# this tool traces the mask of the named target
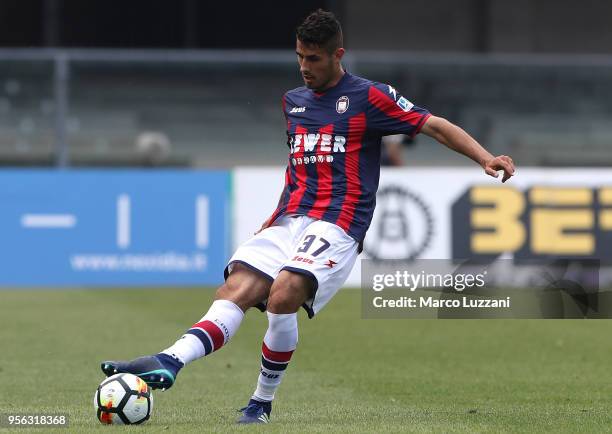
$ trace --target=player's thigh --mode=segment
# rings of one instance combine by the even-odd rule
[[[306,299],[301,301],[311,317],[323,307],[335,294],[339,288],[343,285],[351,271],[358,255],[358,243],[339,227],[331,223],[323,221],[315,221],[304,230],[289,260],[283,266],[281,270],[302,275],[315,285],[312,290],[308,292]],[[279,285],[278,291],[284,290],[291,291],[291,287],[287,285]],[[271,296],[276,289],[276,281],[271,290]],[[304,291],[298,293],[303,299]],[[304,283],[301,288],[305,288]]]
[[[295,313],[309,298],[313,297],[316,285],[312,277],[299,273],[283,270],[279,274],[272,285],[267,303],[267,310],[272,313],[283,314]]]
[[[237,263],[232,266],[232,271],[228,276],[225,283],[217,289],[216,299],[230,300],[237,305],[244,311],[260,303],[268,297],[272,283],[267,277],[243,264]]]
[[[239,246],[230,259],[224,273],[226,278],[232,273],[235,265],[241,264],[257,272],[266,277],[272,282],[278,274],[282,266],[286,261],[290,254],[293,246],[291,242],[295,230],[293,226],[296,224],[290,219],[281,217],[274,225],[260,232]]]
[[[226,267],[225,272],[226,283],[218,290],[217,297],[233,301],[245,310],[256,305],[263,307],[265,301],[268,297],[271,285],[291,252],[292,244],[287,240],[291,239],[294,222],[285,218],[281,218],[272,226],[262,231],[244,243],[237,249]]]

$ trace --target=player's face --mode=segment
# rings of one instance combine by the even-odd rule
[[[303,44],[300,40],[297,40],[296,47],[296,52],[301,73],[305,84],[308,88],[316,90],[325,90],[334,79],[340,69],[340,60],[344,52],[342,48],[337,49],[334,53],[330,53],[323,47]]]

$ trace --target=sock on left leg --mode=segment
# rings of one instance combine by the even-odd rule
[[[287,367],[298,342],[298,335],[297,314],[276,314],[268,312],[269,326],[263,341],[260,373],[256,390],[253,395],[252,399],[263,402],[273,401],[275,393],[281,382]]]

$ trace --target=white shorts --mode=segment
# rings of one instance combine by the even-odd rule
[[[279,217],[274,223],[241,245],[231,258],[225,270],[225,279],[231,272],[233,264],[240,263],[259,272],[272,281],[277,277],[282,270],[286,270],[306,275],[315,281],[315,295],[303,305],[311,318],[325,306],[346,280],[358,256],[358,243],[339,227],[331,223],[300,215],[292,215]],[[266,300],[258,308],[265,310]]]

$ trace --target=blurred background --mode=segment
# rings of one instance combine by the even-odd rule
[[[344,64],[350,72],[392,85],[411,101],[463,127],[495,154],[511,154],[523,173],[501,193],[477,194],[473,189],[484,183],[493,188],[472,162],[421,135],[414,140],[388,138],[388,165],[406,166],[405,172],[383,171],[378,213],[370,233],[366,256],[382,258],[449,257],[611,257],[612,179],[608,168],[612,163],[612,33],[609,26],[612,2],[585,0],[578,5],[568,0],[436,0],[428,2],[380,0],[209,2],[194,0],[132,0],[119,4],[98,0],[7,0],[0,2],[0,156],[3,212],[0,217],[6,249],[0,258],[5,267],[0,285],[27,285],[219,283],[223,265],[234,247],[249,237],[273,209],[282,186],[286,136],[280,100],[285,91],[302,85],[294,53],[294,28],[310,12],[320,7],[333,11],[343,24],[347,53]],[[499,207],[512,202],[513,223],[502,227],[503,214],[478,218],[483,209]],[[180,273],[206,270],[183,280]],[[34,262],[39,273],[28,272]]]
[[[0,165],[68,166],[147,165],[218,167],[283,163],[284,130],[279,101],[284,91],[301,85],[294,54],[294,27],[312,10],[321,7],[334,11],[343,24],[348,53],[345,65],[351,72],[392,84],[414,102],[461,125],[495,152],[511,153],[521,165],[601,166],[611,164],[612,124],[608,121],[612,110],[612,39],[608,19],[612,14],[612,3],[595,0],[586,0],[578,6],[570,1],[437,0],[424,4],[412,1],[331,1],[209,2],[194,0],[131,0],[118,6],[101,0],[4,0],[0,8]],[[407,160],[411,165],[464,164],[471,163],[419,137]]]
[[[306,15],[320,6],[335,12],[343,24],[347,52],[344,65],[350,72],[389,84],[414,103],[463,127],[494,153],[513,156],[518,174],[505,184],[484,175],[476,164],[419,134],[413,143],[400,136],[385,139],[387,165],[382,171],[377,207],[360,259],[429,259],[479,260],[494,267],[487,283],[524,289],[543,288],[556,298],[529,304],[528,317],[597,318],[612,316],[612,303],[603,288],[612,286],[612,2],[601,0],[330,0],[326,1],[100,0],[0,0],[0,343],[0,412],[69,412],[74,429],[94,430],[91,394],[100,380],[99,361],[152,354],[172,341],[208,308],[232,251],[252,235],[275,208],[283,183],[288,150],[280,99],[285,91],[302,85],[294,51],[294,29]],[[607,380],[611,363],[609,322],[600,321],[361,321],[369,282],[363,278],[364,291],[342,290],[316,321],[300,321],[300,352],[280,390],[273,432],[404,432],[408,429],[437,432],[609,432],[612,391]],[[174,392],[156,395],[152,426],[171,432],[234,431],[235,410],[248,399],[258,367],[266,316],[251,312],[229,348],[185,371]],[[362,284],[360,260],[346,283],[352,289]]]

